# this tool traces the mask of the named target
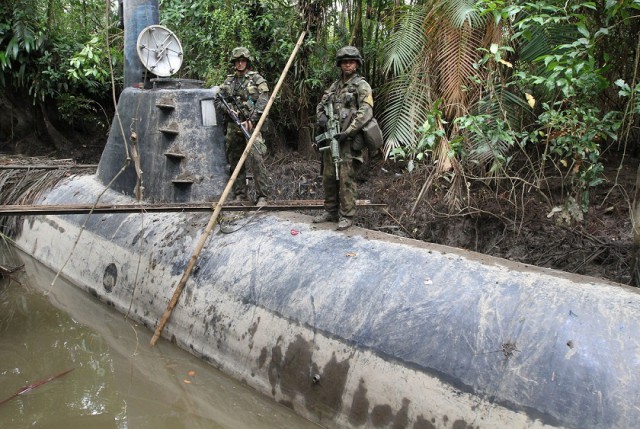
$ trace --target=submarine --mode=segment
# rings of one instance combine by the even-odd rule
[[[637,289],[599,279],[530,266],[462,250],[355,227],[337,232],[327,224],[312,224],[310,216],[293,211],[258,211],[242,219],[239,227],[228,230],[217,224],[208,238],[161,335],[216,368],[326,428],[640,428],[640,295]],[[168,28],[158,25],[158,3],[151,0],[125,0],[125,85],[96,174],[70,176],[37,197],[37,205],[172,203],[215,203],[229,180],[220,115],[213,102],[216,92],[199,81],[172,78],[183,60],[180,43]],[[205,212],[145,212],[126,213],[54,214],[25,217],[14,238],[16,246],[104,303],[149,328],[150,336],[161,320],[211,215]]]

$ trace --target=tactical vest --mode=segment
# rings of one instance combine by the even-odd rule
[[[255,105],[258,101],[261,89],[265,92],[268,91],[266,80],[261,75],[254,71],[249,71],[245,76],[239,77],[234,74],[228,75],[221,87],[221,92],[226,99],[230,101],[231,107],[238,111],[241,120],[248,120],[257,108],[260,114],[265,107]]]
[[[346,87],[341,90],[340,94],[335,94],[340,83],[340,79],[332,85],[332,98],[337,113],[341,131],[346,130],[350,123],[353,116],[360,106],[360,102],[358,98],[358,86],[364,79],[361,75],[357,75],[353,80],[348,83]],[[373,152],[382,147],[384,142],[381,130],[376,119],[372,118],[362,127],[361,131],[365,144],[369,151]]]
[[[359,108],[358,91],[357,93],[358,84],[364,80],[363,76],[358,75],[344,88],[341,90],[340,94],[336,93],[341,81],[337,80],[332,86],[332,94],[330,100],[334,105],[334,111],[338,116],[341,131],[344,131],[348,126],[353,115]]]

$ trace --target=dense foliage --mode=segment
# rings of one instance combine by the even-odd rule
[[[159,0],[161,22],[177,34],[184,48],[184,63],[178,77],[200,79],[213,87],[229,72],[228,55],[233,46],[248,46],[255,57],[255,66],[274,87],[300,33],[308,30],[307,38],[283,86],[271,115],[282,144],[310,154],[315,105],[324,87],[338,75],[333,58],[338,47],[353,43],[366,57],[363,72],[374,88],[375,108],[386,136],[385,155],[428,174],[418,200],[435,189],[445,188],[449,210],[463,214],[473,203],[469,190],[478,185],[515,195],[518,187],[534,189],[548,198],[550,207],[560,204],[567,219],[578,220],[589,205],[589,189],[602,183],[602,152],[613,150],[637,151],[640,88],[637,75],[640,46],[640,0],[589,2],[478,0],[417,0],[406,2],[383,0],[293,1]],[[117,28],[117,2],[90,0],[18,0],[0,5],[0,86],[26,90],[34,103],[56,103],[60,116],[72,122],[109,104],[112,81],[119,92],[122,79],[122,30]]]
[[[49,0],[45,1],[18,0],[4,3],[0,7],[0,86],[18,96],[26,91],[34,104],[54,103],[60,117],[71,123],[86,120],[106,129],[108,120],[104,112],[111,109],[105,105],[110,103],[112,81],[109,60],[116,69],[115,80],[122,80],[122,47],[120,30],[108,38],[107,27],[106,2],[96,0]],[[116,30],[113,21],[110,25],[112,31]]]
[[[636,107],[638,46],[640,30],[640,2],[634,1],[597,3],[587,2],[570,3],[550,1],[527,2],[483,1],[473,2],[444,0],[408,8],[401,22],[401,37],[392,37],[385,46],[386,69],[395,77],[388,84],[388,102],[383,113],[384,124],[390,126],[386,149],[391,157],[409,159],[410,168],[418,161],[429,160],[434,166],[421,196],[430,190],[439,176],[448,179],[450,210],[457,211],[469,209],[468,191],[472,185],[487,184],[496,191],[516,195],[515,189],[524,187],[544,193],[552,206],[557,201],[563,204],[562,211],[568,220],[578,220],[589,205],[589,189],[602,181],[601,153],[614,145],[626,147],[633,143],[629,136],[638,134]],[[411,99],[411,108],[404,103],[407,94]]]

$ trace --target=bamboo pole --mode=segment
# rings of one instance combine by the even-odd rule
[[[301,34],[279,79],[261,117],[252,134],[241,157],[224,190],[207,225],[203,234],[200,238],[181,279],[163,315],[158,324],[149,345],[154,346],[158,340],[175,306],[203,248],[212,230],[216,223],[223,204],[233,185],[253,145],[255,140],[265,121],[269,111],[292,63],[303,41],[306,34],[306,29]]]

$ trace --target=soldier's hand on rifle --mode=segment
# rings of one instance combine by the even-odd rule
[[[242,122],[242,126],[249,132],[253,129],[253,125],[251,121],[249,120]]]
[[[325,129],[326,129],[328,121],[328,120],[327,116],[323,113],[322,114],[321,112],[317,118],[317,124],[320,128]]]
[[[334,135],[334,137],[339,143],[343,143],[348,137],[346,133],[338,133]]]

